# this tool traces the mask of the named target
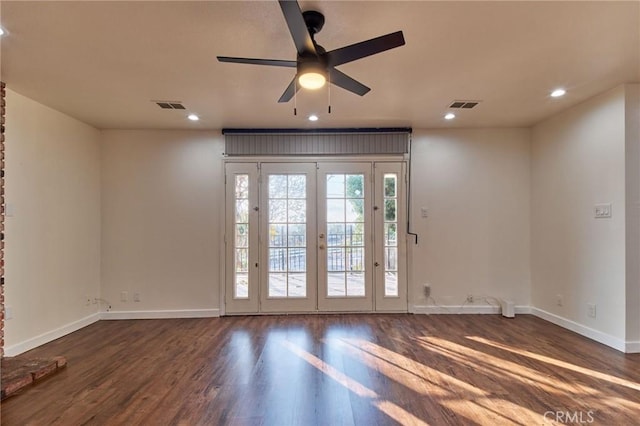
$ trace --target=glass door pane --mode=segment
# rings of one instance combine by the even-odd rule
[[[384,254],[383,271],[384,269],[384,296],[398,296],[398,255],[397,232],[398,227],[397,208],[397,199],[398,173],[383,173],[383,195],[384,205],[382,242]]]
[[[330,173],[325,176],[327,191],[326,207],[327,247],[326,253],[328,278],[327,297],[343,296],[348,297],[365,296],[364,280],[365,266],[364,258],[365,254],[364,242],[364,174],[352,174]]]
[[[291,297],[306,297],[307,293],[306,280],[306,213],[307,208],[306,195],[306,184],[307,176],[303,174],[271,174],[267,176],[268,182],[268,248],[269,252],[268,297],[284,298]]]
[[[249,231],[250,227],[249,220],[249,174],[234,174],[234,186],[235,210],[234,237],[233,241],[234,245],[234,298],[249,298],[249,290],[248,286],[249,280],[248,274],[249,270]]]
[[[319,290],[319,306],[320,310],[350,311],[372,310],[372,248],[369,243],[371,236],[370,230],[371,198],[370,163],[320,163],[318,178],[318,206]]]
[[[262,300],[263,311],[287,311],[315,310],[316,304],[315,289],[316,275],[315,247],[309,247],[308,241],[315,241],[315,231],[314,198],[308,196],[315,194],[315,164],[272,163],[263,165],[261,175],[263,184],[262,203],[265,212],[262,216],[263,229],[262,238],[264,249],[263,273],[264,281]]]

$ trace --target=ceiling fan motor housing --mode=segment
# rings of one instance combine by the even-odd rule
[[[297,66],[297,75],[301,75],[306,73],[313,72],[321,74],[327,77],[327,67],[325,62],[324,64],[320,57],[300,57]]]
[[[310,10],[302,13],[305,23],[312,37],[316,34],[321,31],[325,22],[324,14],[316,11]]]

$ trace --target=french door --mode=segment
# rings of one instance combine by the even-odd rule
[[[406,311],[407,305],[405,262],[405,235],[401,230],[404,223],[404,171],[402,162],[325,162],[291,163],[264,162],[260,163],[227,163],[225,167],[226,196],[225,269],[225,312],[230,313],[344,311]]]
[[[312,311],[316,309],[316,248],[315,244],[316,222],[314,205],[315,183],[315,163],[292,164],[264,163],[261,166],[260,198],[259,241],[260,246],[259,277],[260,311],[268,312]]]

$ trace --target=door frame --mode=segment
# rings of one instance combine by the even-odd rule
[[[373,186],[375,192],[373,196],[374,208],[374,221],[373,226],[375,230],[373,234],[375,239],[375,260],[379,265],[374,269],[376,276],[374,280],[375,290],[374,312],[406,312],[408,308],[408,284],[407,233],[407,220],[408,210],[407,199],[408,195],[406,190],[407,168],[405,162],[375,161],[373,165],[373,175],[376,180]],[[384,224],[385,220],[384,193],[385,189],[384,180],[385,173],[397,174],[396,190],[397,198],[396,218],[397,228],[397,269],[398,295],[385,295],[385,283]]]
[[[235,216],[235,179],[229,179],[230,176],[247,175],[257,181],[259,176],[259,163],[249,162],[225,163],[223,170],[224,174],[223,182],[225,187],[224,196],[224,231],[222,256],[223,260],[221,263],[224,267],[223,279],[221,287],[221,314],[224,315],[230,306],[233,313],[251,313],[259,311],[259,296],[257,291],[251,291],[250,283],[259,281],[258,271],[258,265],[250,261],[257,259],[259,254],[258,227],[259,212],[255,209],[258,205],[258,192],[250,189],[248,201],[249,242],[248,247],[248,277],[249,289],[247,298],[237,298],[233,296],[235,289],[235,254],[229,255],[230,251],[235,249],[235,244],[229,249],[228,244],[234,244],[235,233],[235,220],[229,219]]]
[[[254,310],[229,312],[226,305],[227,297],[228,278],[232,272],[232,262],[227,254],[233,237],[228,232],[228,223],[227,219],[229,212],[228,199],[227,168],[228,164],[236,164],[255,165],[257,170],[265,163],[367,163],[381,163],[390,162],[402,164],[403,208],[404,221],[399,223],[399,241],[399,252],[402,256],[399,268],[404,271],[404,290],[400,296],[403,301],[403,307],[386,309],[376,305],[374,299],[374,305],[370,313],[381,312],[411,312],[409,300],[413,292],[409,282],[410,277],[408,265],[411,252],[407,247],[408,241],[407,224],[406,219],[409,214],[408,208],[407,179],[408,168],[407,164],[409,159],[408,155],[365,155],[361,156],[342,156],[338,157],[324,156],[298,156],[294,157],[260,156],[245,156],[229,157],[221,159],[222,167],[223,198],[225,206],[220,225],[224,232],[223,238],[220,239],[220,262],[221,268],[220,275],[221,283],[219,287],[220,303],[220,315],[267,315],[279,313],[288,313],[288,311],[264,312],[257,308]],[[316,308],[315,310],[300,312],[307,314],[328,314],[333,311],[320,311]],[[364,312],[354,310],[345,312]],[[377,298],[376,292],[373,298]]]

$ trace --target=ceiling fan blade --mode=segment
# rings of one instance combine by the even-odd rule
[[[296,83],[297,75],[291,82],[285,90],[284,92],[278,101],[280,103],[285,103],[289,101],[299,89],[298,85]]]
[[[310,53],[317,55],[316,49],[308,29],[297,1],[293,0],[278,0],[297,50],[298,54]]]
[[[237,63],[257,65],[277,66],[284,67],[297,67],[297,61],[284,60],[264,59],[242,58],[233,57],[217,56],[217,58],[220,62]]]
[[[334,68],[330,68],[329,73],[330,83],[334,84],[346,90],[356,94],[362,96],[371,90],[370,88],[366,86],[345,74],[338,70]]]
[[[402,31],[392,33],[344,47],[330,51],[325,54],[328,66],[336,66],[379,53],[388,50],[404,45],[405,42]]]

